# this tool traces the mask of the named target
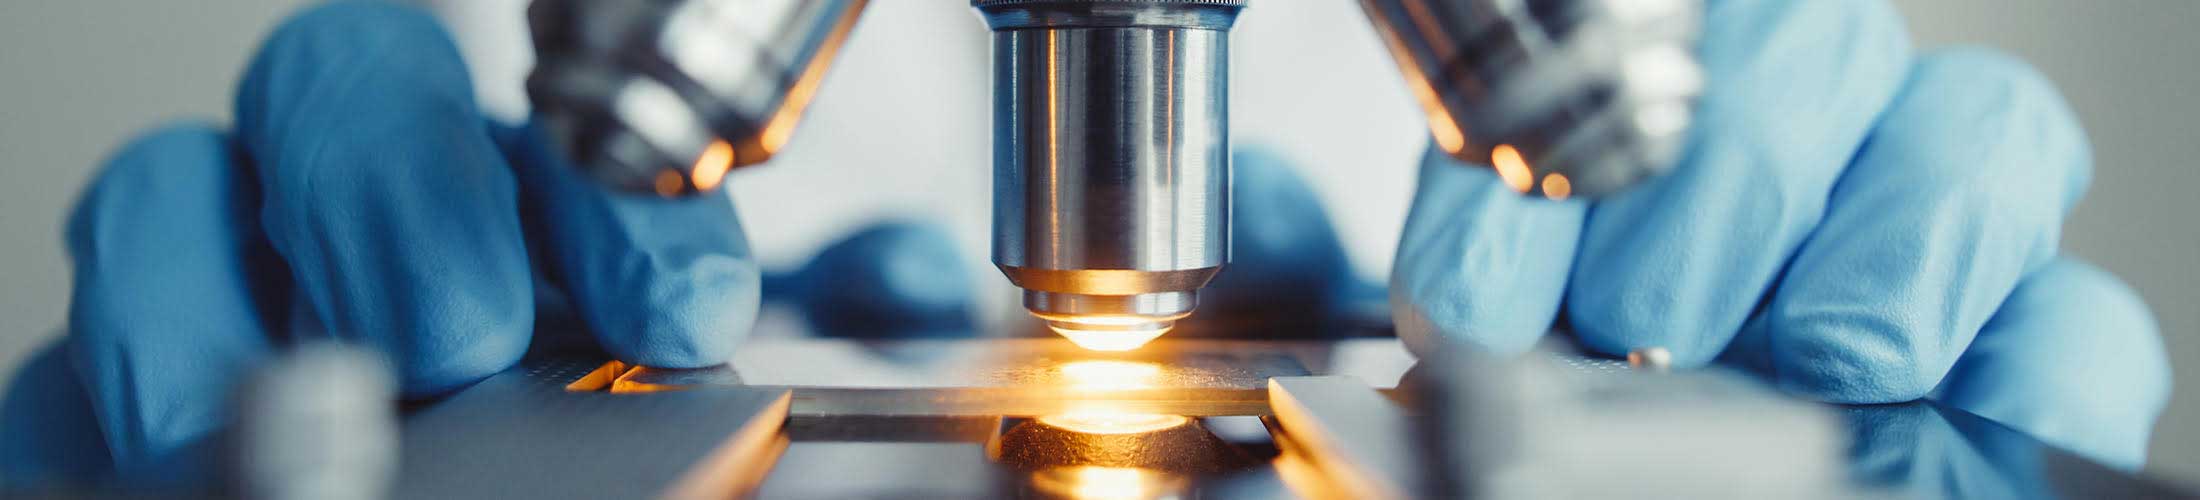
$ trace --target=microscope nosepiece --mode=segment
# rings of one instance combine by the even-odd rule
[[[785,144],[867,0],[781,0],[737,2],[698,0],[631,1],[535,0],[528,13],[538,61],[527,82],[528,93],[549,142],[595,180],[614,188],[674,196],[715,189],[729,169],[763,162]]]
[[[1363,8],[1383,38],[1425,113],[1435,145],[1459,160],[1491,166],[1514,191],[1557,199],[1610,194],[1669,168],[1686,144],[1695,98],[1703,86],[1703,74],[1692,50],[1701,24],[1701,0],[1553,0],[1534,2],[1491,0],[1362,0]]]
[[[973,0],[993,32],[994,113],[994,263],[1024,292],[1024,307],[1057,332],[1090,349],[1130,350],[1163,333],[1196,307],[1196,294],[1227,261],[1230,205],[1227,112],[1228,33],[1243,0]]]

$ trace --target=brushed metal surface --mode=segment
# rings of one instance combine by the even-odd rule
[[[596,180],[617,188],[670,195],[690,194],[715,187],[726,169],[763,162],[785,143],[868,0],[808,0],[603,2],[583,0],[539,0],[528,11],[538,61],[526,84],[530,99],[553,144]],[[715,145],[722,148],[715,164],[700,163]]]
[[[589,363],[539,363],[500,373],[445,400],[408,415],[402,423],[400,472],[394,498],[603,498],[674,495],[676,491],[733,497],[753,487],[742,480],[759,475],[775,461],[777,450],[771,443],[788,417],[789,396],[785,388],[725,387],[647,394],[617,394],[569,391],[565,386],[589,373]]]
[[[1413,364],[1413,358],[1392,338],[1337,341],[1247,341],[1167,339],[1128,353],[1100,353],[1079,348],[1059,339],[861,341],[818,339],[772,339],[753,342],[738,351],[730,366],[682,370],[631,367],[604,388],[645,392],[721,385],[784,388],[794,391],[791,413],[800,416],[904,416],[1045,415],[1103,406],[1112,411],[1200,416],[1267,415],[1266,379],[1279,376],[1349,375],[1381,389],[1395,386]]]
[[[1432,432],[1422,415],[1454,418],[1476,413],[1406,397],[1404,406],[1392,404],[1399,394],[1381,394],[1360,381],[1395,380],[1397,375],[1364,367],[1391,356],[1376,342],[1214,342],[1180,347],[1190,353],[1229,349],[1283,353],[1299,360],[1312,374],[1350,374],[1359,379],[1279,377],[1278,388],[1255,393],[1278,398],[1275,420],[1303,423],[1274,438],[1288,452],[1260,451],[1257,445],[1224,439],[1255,457],[1274,456],[1274,461],[1220,473],[1169,474],[1167,468],[1216,469],[1216,461],[1179,461],[1179,455],[1141,457],[1137,463],[1108,462],[1122,450],[1089,450],[1019,461],[1015,443],[1111,446],[1137,442],[1114,439],[1007,439],[1020,419],[1000,415],[803,415],[777,412],[767,402],[785,390],[771,387],[717,387],[730,382],[725,369],[662,373],[661,380],[710,381],[712,386],[632,395],[604,392],[611,383],[576,384],[604,365],[602,358],[533,359],[438,404],[415,408],[404,422],[402,497],[579,498],[651,496],[697,469],[718,472],[703,479],[742,479],[756,476],[753,467],[722,467],[697,457],[731,457],[772,466],[755,493],[771,497],[1031,497],[1064,485],[1057,473],[1104,467],[1066,477],[1110,483],[1135,477],[1149,487],[1140,491],[1178,491],[1186,498],[1322,497],[1304,486],[1335,482],[1309,464],[1353,464],[1391,484],[1409,484],[1408,474],[1521,478],[1520,469],[1455,468],[1475,461],[1434,463],[1426,453],[1396,463],[1398,450],[1458,446],[1468,437]],[[1837,408],[1841,430],[1852,437],[1846,458],[1783,471],[1788,474],[1833,473],[1870,492],[1869,496],[2151,498],[2190,496],[2189,490],[2105,468],[1994,422],[1931,402]],[[1648,457],[1654,464],[1624,470],[1686,480],[1728,494],[1739,484],[1779,477],[1737,465],[1737,459],[1769,454],[1784,456],[1795,451],[1767,444],[1786,440],[1750,438],[1747,445],[1720,452],[1633,452],[1615,444],[1653,436],[1732,441],[1765,424],[1711,425],[1678,415],[1705,413],[1743,421],[1766,419],[1760,406],[1727,404],[1737,392],[1692,383],[1688,373],[1645,374],[1610,360],[1548,359],[1543,375],[1516,382],[1486,381],[1508,387],[1580,384],[1585,391],[1562,391],[1583,398],[1565,411],[1541,407],[1527,415],[1551,421],[1547,432],[1484,432],[1464,443],[1560,445],[1590,452],[1594,457]],[[870,354],[844,359],[901,365],[935,365],[937,372],[955,372],[949,365],[975,358],[971,352],[1020,353],[1034,346],[992,346],[997,341],[863,342],[814,340]],[[888,377],[905,371],[866,372],[823,382],[853,385],[835,391],[1015,391],[1017,387],[863,389],[901,384]],[[1609,472],[1553,475],[1542,485],[1583,492],[1583,484],[1651,491],[1641,476],[1614,476]],[[706,451],[757,422],[784,423],[766,445],[741,448],[749,453],[714,455]],[[1792,496],[1829,497],[1856,490],[1802,489]],[[1579,461],[1525,461],[1546,469],[1572,469]],[[948,380],[1045,380],[1047,377],[945,377]],[[1643,411],[1661,401],[1693,413]],[[1328,452],[1296,447],[1325,435]],[[758,354],[820,353],[835,349],[763,350]],[[1612,420],[1590,423],[1584,417],[1604,414]],[[786,359],[770,366],[794,365],[804,359]],[[1178,450],[1184,442],[1152,443]],[[1330,492],[1364,498],[1365,492]],[[949,351],[950,355],[926,356],[927,351]],[[1221,419],[1198,419],[1198,428]]]
[[[1421,483],[1424,462],[1410,432],[1413,427],[1400,407],[1353,377],[1326,377],[1283,377],[1270,380],[1268,393],[1275,412],[1274,422],[1285,431],[1276,438],[1286,453],[1308,464],[1319,482],[1332,487],[1301,490],[1301,496],[1326,498],[1325,491],[1349,492],[1352,498],[1397,499],[1428,495]]]
[[[1053,322],[1069,316],[1125,316],[1145,318],[1163,328],[1196,307],[1196,292],[1226,260],[1229,247],[1228,30],[1242,4],[1230,2],[980,2],[974,2],[994,31],[994,262],[1019,286],[1027,289],[1026,308]]]
[[[1490,0],[1361,0],[1365,11],[1380,33],[1426,115],[1435,144],[1460,161],[1496,166],[1517,191],[1559,198],[1608,194],[1667,169],[1683,150],[1703,76],[1693,51],[1702,13],[1699,0],[1561,0],[1534,2]],[[1510,173],[1493,153],[1503,147],[1517,153],[1519,171]]]

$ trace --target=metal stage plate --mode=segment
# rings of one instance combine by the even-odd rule
[[[1117,353],[1088,351],[1057,338],[878,341],[769,339],[743,346],[729,367],[694,370],[637,369],[620,377],[612,392],[661,390],[680,387],[735,384],[794,389],[793,414],[803,416],[1009,415],[1033,416],[1104,407],[1112,411],[1199,416],[1268,414],[1266,381],[1274,376],[1351,375],[1374,387],[1393,387],[1414,361],[1398,342],[1390,339],[1361,339],[1329,342],[1162,339],[1136,351]]]
[[[744,345],[732,366],[689,371],[636,368],[592,358],[531,357],[520,367],[406,416],[399,491],[401,497],[572,498],[733,495],[769,498],[1001,498],[1006,497],[1361,498],[1377,492],[1412,498],[1422,493],[1410,475],[1435,467],[1424,454],[1433,438],[1416,432],[1428,409],[1396,404],[1397,384],[1414,362],[1394,340],[1281,342],[1168,339],[1130,354],[1089,353],[1054,339],[927,341],[770,340]],[[1852,446],[1817,466],[1869,496],[1966,497],[2148,497],[2185,495],[2174,488],[2102,467],[1974,415],[1928,402],[1831,409],[1833,432]],[[1624,378],[1636,376],[1609,361],[1566,360],[1558,378]],[[1642,428],[1637,434],[1722,431],[1699,426]]]

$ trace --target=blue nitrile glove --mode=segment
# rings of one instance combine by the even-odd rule
[[[895,221],[872,224],[819,251],[806,265],[792,272],[766,275],[764,296],[769,301],[789,303],[801,311],[816,334],[834,337],[863,338],[932,338],[969,337],[978,335],[975,311],[978,296],[965,257],[943,226],[913,221]]]
[[[1666,347],[1677,366],[1698,366],[1723,358],[1761,372],[1787,391],[1838,403],[1879,403],[1934,396],[2110,463],[2136,468],[2168,393],[2167,362],[2154,322],[2140,299],[2110,274],[2057,253],[2062,221],[2090,181],[2090,148],[2072,113],[2045,79],[2020,61],[1983,49],[1955,49],[1913,55],[1896,10],[1882,1],[1725,0],[1709,2],[1701,56],[1709,77],[1690,150],[1669,175],[1604,200],[1553,202],[1513,194],[1485,168],[1460,165],[1437,153],[1426,157],[1390,286],[1400,335],[1418,351],[1439,340],[1460,342],[1498,353],[1520,353],[1559,323],[1587,350],[1617,356],[1639,348]]]
[[[1297,166],[1278,152],[1255,144],[1232,152],[1231,254],[1227,265],[1199,292],[1197,313],[1181,321],[1172,336],[1256,336],[1269,339],[1322,337],[1350,333],[1338,327],[1355,301],[1380,303],[1380,288],[1354,274],[1340,239],[1319,197],[1296,171]]]
[[[71,434],[48,426],[58,419],[21,413],[89,408],[116,472],[130,480],[204,479],[203,471],[171,468],[223,423],[232,386],[246,371],[292,340],[329,337],[378,349],[389,357],[407,398],[435,397],[514,365],[538,330],[588,330],[604,351],[625,360],[654,366],[693,367],[723,362],[753,324],[759,297],[759,272],[725,195],[673,199],[612,193],[590,183],[546,149],[531,130],[500,129],[482,117],[461,54],[432,16],[409,8],[383,3],[337,3],[309,9],[276,29],[253,61],[236,96],[234,131],[191,123],[158,129],[121,148],[85,191],[66,228],[76,278],[64,353],[27,366],[7,398],[4,455],[8,480],[41,455],[26,450]],[[65,476],[89,469],[78,452],[28,476]],[[87,405],[46,389],[79,385],[89,394]],[[551,318],[576,318],[585,325],[559,325]],[[571,304],[568,312],[537,304]]]

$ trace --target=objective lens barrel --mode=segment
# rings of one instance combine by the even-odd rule
[[[1700,0],[1551,0],[1532,2],[1493,0],[1361,0],[1364,10],[1379,31],[1425,113],[1436,145],[1459,160],[1493,166],[1514,190],[1557,198],[1573,195],[1594,196],[1615,192],[1668,168],[1684,148],[1695,101],[1704,81],[1693,49],[1700,30]]]
[[[538,62],[527,83],[530,98],[550,141],[594,179],[612,187],[675,196],[716,188],[728,169],[763,162],[785,144],[868,0],[765,0],[737,2],[702,0],[608,1],[586,0],[535,0],[528,10]]]
[[[1059,329],[1159,333],[1196,307],[1196,292],[1226,263],[1229,244],[1228,33],[1243,0],[1120,1],[973,0],[994,33],[994,261],[1012,282],[1025,290],[1024,306]]]

